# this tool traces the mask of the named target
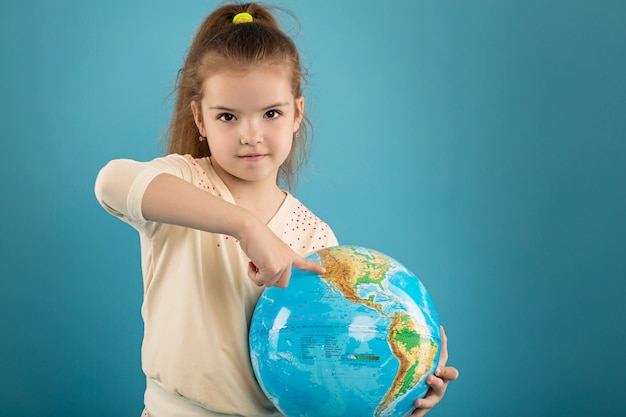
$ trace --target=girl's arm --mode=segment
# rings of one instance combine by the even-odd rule
[[[250,279],[258,285],[286,287],[290,277],[292,266],[322,274],[325,270],[318,264],[300,257],[255,216],[244,208],[229,203],[175,176],[163,173],[156,176],[149,184],[144,193],[141,205],[142,214],[146,220],[183,226],[214,233],[227,234],[238,239],[243,250],[251,260],[248,273]]]

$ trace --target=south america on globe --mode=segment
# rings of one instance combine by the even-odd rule
[[[253,369],[261,388],[279,411],[288,417],[370,417],[404,417],[412,414],[414,401],[427,393],[426,377],[434,372],[439,362],[441,341],[438,315],[429,293],[417,277],[397,261],[377,251],[362,247],[345,245],[322,249],[306,257],[326,267],[326,273],[321,275],[294,269],[287,289],[271,287],[264,290],[253,313],[249,332],[250,356]]]

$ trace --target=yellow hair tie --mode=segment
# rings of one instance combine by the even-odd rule
[[[246,12],[242,12],[234,16],[233,21],[232,19],[233,24],[249,23],[254,21],[252,15]]]

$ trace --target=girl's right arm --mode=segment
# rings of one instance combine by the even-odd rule
[[[270,286],[287,287],[292,267],[322,273],[323,269],[319,264],[302,258],[294,252],[263,223],[251,213],[245,209],[222,200],[178,177],[165,173],[159,173],[151,177],[142,197],[140,211],[145,220],[182,226],[210,232],[230,235],[239,240],[240,246],[251,260],[248,273],[251,280],[260,286]],[[105,168],[98,177],[96,184],[96,193],[100,201],[111,211],[123,212],[128,189],[133,187],[131,182],[119,181],[120,175],[113,175]],[[138,169],[138,163],[129,161],[128,166],[121,165],[118,169]],[[133,175],[121,175],[127,179]]]
[[[300,257],[255,216],[245,209],[227,202],[177,177],[167,174],[160,174],[153,179],[145,191],[142,202],[142,214],[147,220],[178,225],[210,232],[230,235],[239,240],[241,247],[251,260],[248,273],[251,280],[260,286],[270,286],[287,287],[292,267],[323,273],[323,268],[318,264]]]

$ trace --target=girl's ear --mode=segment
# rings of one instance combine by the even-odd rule
[[[202,113],[198,103],[196,101],[192,101],[191,104],[191,109],[194,119],[196,125],[198,129],[200,134],[205,137],[206,137],[206,135],[203,122]]]
[[[294,128],[293,132],[296,133],[298,130],[303,119],[304,115],[304,109],[305,105],[303,96],[302,96],[295,98],[295,104],[294,102],[295,109]]]

